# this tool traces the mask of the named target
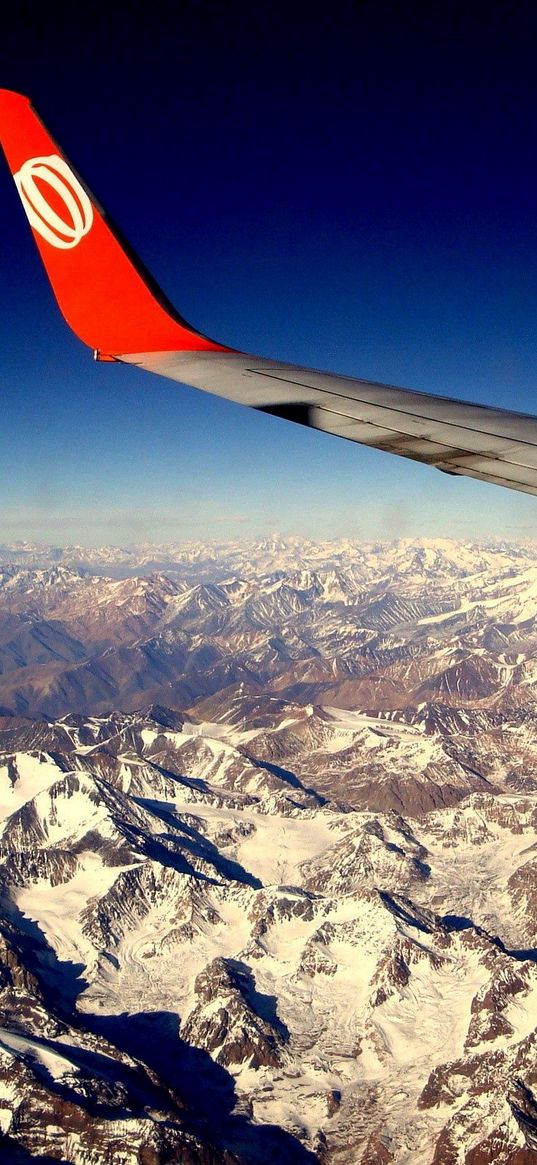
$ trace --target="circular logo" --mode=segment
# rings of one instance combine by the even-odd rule
[[[46,241],[57,248],[68,249],[75,247],[91,228],[93,221],[93,209],[89,197],[65,161],[58,155],[28,159],[14,176],[15,182],[30,224]],[[47,187],[54,202],[54,206],[46,199]]]

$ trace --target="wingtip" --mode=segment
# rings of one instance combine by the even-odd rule
[[[124,242],[86,186],[81,181],[48,131],[28,98],[11,90],[0,89],[0,142],[60,309],[75,334],[90,347],[108,356],[141,351],[228,350],[191,327],[175,310],[154,282],[130,247]]]
[[[12,104],[13,103],[23,102],[28,105],[31,105],[31,101],[29,97],[12,90],[0,88],[0,102]]]

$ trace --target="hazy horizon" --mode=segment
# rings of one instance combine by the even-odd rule
[[[305,546],[354,545],[361,547],[407,545],[411,548],[453,546],[491,547],[505,545],[537,546],[537,536],[517,536],[513,533],[506,535],[481,535],[477,537],[421,534],[417,535],[392,534],[368,537],[348,534],[321,536],[312,536],[295,531],[286,532],[273,530],[266,533],[244,532],[234,536],[204,537],[200,534],[196,537],[179,537],[161,540],[145,539],[122,541],[85,542],[80,540],[60,541],[37,538],[0,538],[0,553],[26,548],[54,552],[81,550],[87,552],[115,551],[134,555],[138,552],[155,550],[164,553],[190,547],[203,546],[217,550],[235,546],[282,544],[289,548]]]

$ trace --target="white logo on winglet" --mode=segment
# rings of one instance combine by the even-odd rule
[[[87,194],[65,161],[58,155],[38,157],[27,160],[13,177],[31,226],[49,243],[57,248],[68,249],[75,247],[91,228],[93,221],[93,207]],[[67,218],[60,215],[47,200],[41,188],[44,183],[63,200]]]

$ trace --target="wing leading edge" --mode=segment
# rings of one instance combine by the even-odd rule
[[[197,332],[174,309],[51,138],[26,97],[0,89],[0,139],[59,307],[77,336],[95,350],[96,358],[127,363],[231,400],[375,448],[433,466],[449,474],[467,476],[537,495],[537,417],[281,363],[234,351]]]

